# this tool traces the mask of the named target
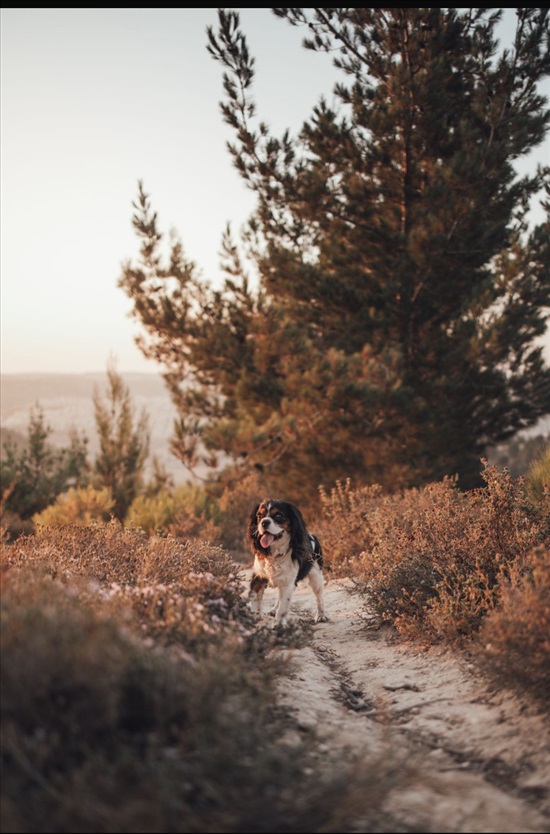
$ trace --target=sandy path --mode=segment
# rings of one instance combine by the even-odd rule
[[[411,787],[393,792],[386,808],[402,830],[437,832],[550,832],[550,722],[526,702],[508,692],[492,690],[465,655],[438,649],[420,650],[394,640],[389,632],[376,629],[366,613],[363,599],[353,591],[350,582],[331,580],[326,587],[327,608],[332,621],[314,626],[310,645],[291,651],[291,676],[281,681],[280,698],[283,705],[298,718],[300,733],[314,727],[321,738],[320,753],[336,767],[348,748],[370,757],[388,743],[407,757],[419,757],[417,782]],[[293,597],[292,616],[310,619],[315,605],[308,584],[302,582]],[[266,612],[275,601],[275,591],[267,589],[264,605]]]

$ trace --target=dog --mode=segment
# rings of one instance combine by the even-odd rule
[[[250,583],[249,597],[252,609],[258,618],[261,614],[262,600],[265,589],[268,585],[278,589],[278,599],[274,614],[276,626],[286,624],[292,595],[297,583],[307,577],[316,599],[317,611],[315,622],[323,622],[328,620],[324,604],[324,582],[322,569],[323,561],[322,550],[319,540],[307,530],[301,511],[292,503],[282,500],[265,499],[251,511],[247,528],[247,535],[254,557],[253,573]]]

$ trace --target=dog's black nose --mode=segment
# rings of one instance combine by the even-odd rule
[[[264,529],[270,526],[271,522],[271,520],[269,519],[263,519],[263,520],[261,523]]]

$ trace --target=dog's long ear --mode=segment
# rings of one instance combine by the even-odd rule
[[[257,522],[257,515],[260,505],[261,504],[257,504],[251,512],[248,520],[247,529],[248,540],[252,546],[257,545],[255,546],[259,547],[259,536]]]
[[[307,559],[310,555],[311,548],[305,523],[301,511],[293,504],[287,502],[287,510],[291,525],[291,546],[293,558],[296,558],[300,560]]]

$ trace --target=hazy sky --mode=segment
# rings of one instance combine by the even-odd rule
[[[178,230],[186,252],[212,281],[219,281],[218,256],[223,228],[230,221],[236,233],[255,203],[233,167],[225,143],[233,137],[219,113],[223,69],[206,51],[206,26],[217,22],[217,9],[1,9],[2,158],[1,273],[1,372],[103,372],[111,354],[117,358],[119,371],[156,371],[133,344],[137,326],[127,317],[131,304],[117,284],[123,260],[136,257],[139,245],[131,226],[132,204],[140,178],[149,194],[162,231]],[[268,9],[238,9],[251,52],[256,58],[255,96],[259,116],[280,135],[287,126],[295,134],[322,93],[331,102],[334,82],[339,76],[327,57],[300,48],[303,32],[274,17]],[[528,162],[550,161],[550,138]],[[513,26],[514,10],[506,10],[507,22]],[[513,30],[504,25],[503,38]]]

